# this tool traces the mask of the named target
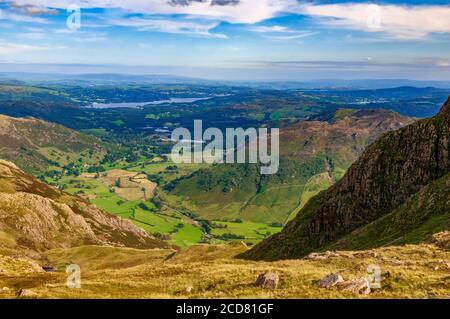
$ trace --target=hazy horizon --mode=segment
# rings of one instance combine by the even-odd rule
[[[377,4],[361,0],[351,2],[337,1],[261,0],[256,3],[251,0],[157,0],[151,1],[51,0],[7,0],[0,3],[0,72],[22,72],[162,74],[219,80],[256,81],[299,81],[323,79],[400,79],[450,81],[450,7],[447,2],[438,0],[425,1],[417,0],[387,1]]]

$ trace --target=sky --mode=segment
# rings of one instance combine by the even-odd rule
[[[441,0],[426,1],[416,0],[391,1],[277,0],[7,0],[0,0],[0,72],[20,71],[28,72],[166,74],[224,80],[276,80],[299,81],[323,79],[389,79],[450,80],[450,2]]]

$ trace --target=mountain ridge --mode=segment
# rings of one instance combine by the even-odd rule
[[[71,161],[77,161],[80,153],[86,152],[86,157],[90,157],[94,162],[98,161],[112,146],[105,143],[95,137],[83,134],[60,125],[31,117],[23,118],[16,118],[0,114],[0,158],[11,161],[28,172],[36,174],[41,173],[51,166]]]
[[[65,248],[79,246],[87,244],[137,248],[173,248],[174,246],[154,238],[138,227],[134,226],[131,222],[104,212],[80,198],[66,194],[28,175],[12,163],[0,159],[0,239],[0,248],[19,250],[30,250],[39,252],[55,248]]]
[[[356,230],[390,213],[427,185],[440,178],[450,171],[450,97],[437,115],[430,119],[420,120],[396,131],[383,134],[378,140],[374,142],[352,166],[344,177],[332,187],[313,198],[285,228],[282,232],[267,239],[241,257],[252,259],[265,259],[269,260],[301,257],[315,250],[320,250]]]
[[[208,218],[238,218],[258,222],[285,222],[301,201],[302,189],[318,186],[322,189],[329,187],[331,182],[318,178],[319,184],[310,185],[311,178],[323,174],[330,174],[330,180],[338,180],[369,144],[384,132],[394,130],[413,122],[413,119],[388,110],[359,110],[341,109],[330,113],[318,120],[298,121],[280,128],[280,167],[278,173],[272,176],[260,176],[252,165],[219,165],[208,170],[203,170],[179,181],[170,192],[187,198],[195,211]],[[221,207],[217,207],[217,203],[221,203]],[[221,216],[215,213],[219,211]]]

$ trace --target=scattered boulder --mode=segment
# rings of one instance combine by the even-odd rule
[[[21,289],[18,294],[18,297],[21,298],[32,298],[37,296],[37,294],[31,290],[27,289]]]
[[[329,289],[340,283],[344,281],[342,277],[343,276],[341,276],[337,274],[331,274],[329,275],[328,275],[316,283],[316,285],[320,288],[324,288]]]
[[[307,257],[306,255],[305,259],[312,260],[327,260],[325,259],[340,257],[340,256],[338,253],[329,251],[324,252],[326,253],[310,253]]]
[[[273,272],[267,272],[269,273],[261,274],[259,275],[256,281],[256,285],[264,289],[270,290],[274,290],[277,288],[279,281],[279,277],[277,273]]]
[[[390,262],[391,264],[399,266],[400,265],[404,265],[405,263],[405,262],[398,259],[394,259],[390,260]]]
[[[316,253],[310,253],[309,255],[305,257],[305,259],[312,260],[323,260],[327,259],[327,257],[323,255]]]
[[[46,265],[42,266],[42,269],[46,272],[56,272],[57,270],[55,266],[51,265]]]
[[[55,288],[59,286],[58,284],[54,284],[49,283],[45,284],[45,287],[51,288]]]
[[[364,278],[360,279],[354,280],[339,282],[336,286],[338,290],[351,292],[356,294],[360,294],[367,295],[371,293],[370,283]]]
[[[190,294],[192,292],[193,288],[192,286],[188,286],[185,291],[186,291],[186,293]]]
[[[432,242],[437,246],[442,249],[446,250],[450,250],[450,231],[442,231],[444,232],[437,233],[432,236]]]

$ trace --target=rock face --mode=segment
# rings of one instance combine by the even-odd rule
[[[321,280],[316,283],[317,287],[329,289],[342,282],[343,282],[343,277],[337,274],[331,274],[325,277]]]
[[[277,288],[279,281],[279,277],[277,273],[271,272],[267,272],[269,273],[261,274],[259,275],[256,281],[256,285],[264,289],[270,290],[274,290]]]
[[[18,294],[18,297],[21,298],[32,298],[37,296],[37,294],[31,290],[27,289],[21,289]]]
[[[316,251],[331,246],[341,239],[355,231],[364,231],[364,227],[390,214],[426,186],[450,173],[450,97],[438,115],[433,118],[419,121],[400,130],[385,134],[369,147],[360,158],[350,169],[343,179],[326,191],[313,198],[285,228],[282,232],[269,238],[241,256],[245,258],[271,260],[302,257],[312,251]],[[367,237],[366,248],[370,248],[372,239],[378,238],[376,232]],[[424,240],[425,238],[416,237],[410,241]],[[426,222],[431,216],[427,216],[420,222]],[[346,247],[346,243],[341,243],[341,248]],[[393,219],[394,224],[402,221]],[[441,214],[450,213],[448,209]],[[416,200],[416,204],[420,205],[420,200]],[[347,245],[351,247],[351,240]]]
[[[332,258],[335,258],[340,256],[338,253],[329,251],[327,251],[323,253],[310,253],[307,257],[306,255],[305,259],[314,260],[324,260]]]
[[[330,274],[325,277],[316,283],[316,287],[328,289],[336,288],[341,291],[352,292],[350,293],[367,295],[371,293],[371,289],[368,280],[364,278],[353,280],[344,281],[343,277],[337,274]]]
[[[361,279],[349,281],[344,281],[337,284],[336,286],[338,290],[359,294],[367,295],[371,293],[371,289],[368,281],[364,278]]]
[[[135,226],[131,222],[106,213],[87,203],[80,198],[63,193],[37,180],[23,172],[14,165],[1,160],[0,165],[0,234],[2,239],[0,247],[17,248],[24,248],[39,251],[56,248],[65,248],[89,244],[123,246],[137,248],[170,248],[169,244],[151,237],[143,230]]]

